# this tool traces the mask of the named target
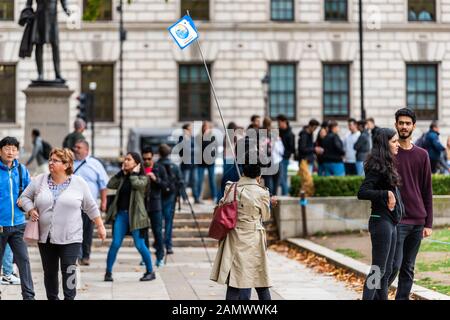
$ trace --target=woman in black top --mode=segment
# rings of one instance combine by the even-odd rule
[[[397,133],[393,129],[384,128],[379,130],[378,134],[374,138],[372,151],[365,164],[365,168],[366,177],[360,188],[358,195],[358,199],[363,200],[370,200],[372,205],[372,212],[369,221],[369,231],[371,236],[372,248],[372,266],[369,274],[366,279],[363,292],[363,300],[388,300],[388,280],[392,270],[392,265],[395,252],[397,230],[396,232],[396,226],[400,220],[404,210],[400,195],[398,188],[400,184],[400,177],[397,171],[395,161],[395,155],[397,155],[399,146]]]

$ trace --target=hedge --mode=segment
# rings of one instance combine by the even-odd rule
[[[357,176],[333,177],[326,177],[314,175],[313,176],[315,191],[315,197],[340,196],[356,196],[364,178]],[[450,176],[442,175],[432,175],[433,193],[435,195],[450,195]],[[299,196],[299,191],[301,183],[301,178],[298,176],[291,176],[291,182],[290,195],[295,197]]]

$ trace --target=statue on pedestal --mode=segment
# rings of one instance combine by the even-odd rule
[[[36,50],[35,55],[38,74],[37,80],[33,81],[33,85],[60,85],[65,83],[65,79],[62,78],[60,66],[59,37],[59,33],[57,17],[57,4],[58,0],[36,0],[37,5],[35,13],[32,9],[33,0],[27,0],[26,7],[22,10],[21,15],[19,20],[19,24],[25,27],[19,54],[20,57],[31,57],[33,49],[33,45],[36,46]],[[53,60],[55,75],[55,81],[45,81],[43,73],[43,46],[48,43],[52,45]],[[59,0],[63,9],[68,16],[70,16],[70,12],[67,7],[67,0]]]

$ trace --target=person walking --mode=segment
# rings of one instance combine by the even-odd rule
[[[433,121],[430,126],[429,130],[425,136],[424,147],[427,151],[430,159],[431,170],[433,174],[437,173],[443,152],[446,150],[439,140],[440,130],[437,122]]]
[[[196,147],[191,124],[187,124],[183,125],[183,135],[179,137],[179,142],[182,146],[181,150],[179,151],[179,155],[181,159],[180,167],[186,187],[189,186],[191,187],[193,197],[196,204],[201,204],[200,196],[197,192],[198,190],[197,186],[198,182],[197,169],[197,165],[195,162],[195,149]]]
[[[86,127],[86,123],[83,119],[79,118],[77,118],[74,122],[74,131],[66,136],[63,141],[62,148],[67,148],[73,151],[73,147],[74,147],[76,142],[80,140],[85,140],[83,133],[85,131]]]
[[[113,224],[113,239],[107,255],[107,266],[104,281],[113,281],[112,272],[114,264],[116,260],[117,254],[128,231],[131,231],[135,246],[141,255],[146,267],[146,271],[139,281],[150,281],[156,279],[153,269],[150,251],[146,246],[144,239],[146,232],[144,231],[150,227],[148,215],[145,209],[145,193],[148,183],[148,178],[145,174],[141,156],[137,153],[133,152],[129,152],[126,156],[122,165],[122,169],[116,175],[112,177],[108,183],[107,188],[117,190],[114,198],[107,212],[106,223]]]
[[[87,183],[93,198],[97,201],[100,197],[100,212],[106,212],[107,204],[107,185],[109,178],[101,162],[93,157],[89,156],[90,148],[89,143],[85,140],[80,140],[75,143],[74,150],[75,161],[74,162],[74,174],[83,178]],[[82,212],[83,226],[83,237],[82,248],[80,253],[79,262],[81,266],[90,266],[90,258],[93,236],[94,225],[92,222],[90,217],[84,212]]]
[[[21,199],[24,209],[31,217],[32,221],[39,221],[39,237],[38,244],[44,272],[44,283],[48,300],[59,300],[59,290],[58,271],[59,265],[62,276],[62,285],[65,300],[74,300],[76,296],[76,263],[80,252],[83,239],[83,221],[80,212],[80,208],[96,223],[99,239],[106,240],[106,231],[96,203],[85,180],[78,176],[73,175],[73,165],[74,157],[71,150],[55,148],[51,151],[49,161],[49,174],[42,174],[34,179],[22,194]]]
[[[345,160],[344,164],[345,170],[346,175],[357,175],[356,166],[356,151],[354,146],[358,139],[361,133],[358,129],[356,120],[352,118],[348,120],[348,126],[349,132],[344,140]]]
[[[3,261],[4,252],[7,244],[9,244],[19,270],[22,298],[25,300],[34,300],[35,295],[28,252],[27,246],[23,238],[26,225],[26,219],[24,214],[18,201],[22,191],[30,184],[30,176],[28,170],[22,165],[18,161],[20,143],[16,138],[7,136],[0,141],[0,192],[1,196],[0,207],[0,261]]]
[[[35,159],[38,165],[35,171],[36,175],[43,173],[48,173],[48,155],[44,154],[49,150],[44,150],[44,142],[41,137],[39,129],[32,129],[32,138],[33,146],[32,153],[27,162],[25,163],[28,168]]]
[[[324,151],[322,158],[325,172],[325,176],[345,176],[345,169],[343,161],[343,158],[345,154],[344,146],[342,141],[338,135],[339,129],[338,123],[335,121],[330,121],[327,134],[323,140],[322,144]]]
[[[149,180],[145,194],[145,203],[147,212],[150,220],[154,241],[154,247],[156,250],[156,267],[162,267],[164,264],[164,249],[163,226],[162,203],[161,190],[167,187],[168,179],[165,168],[159,164],[154,162],[154,155],[151,148],[145,148],[142,153],[145,174],[147,175]],[[148,228],[145,238],[145,243],[147,248],[150,248],[148,233]]]
[[[328,133],[328,129],[329,121],[324,121],[321,123],[321,127],[317,135],[315,143],[316,149],[316,153],[318,168],[318,175],[321,176],[325,176],[326,172],[323,157],[324,150],[323,147],[323,142]]]
[[[319,147],[314,145],[313,135],[315,131],[319,125],[318,121],[314,119],[311,119],[308,124],[308,125],[303,127],[299,134],[298,143],[298,154],[299,168],[302,161],[307,161],[308,167],[311,174],[313,173],[314,169],[315,153],[319,153],[324,150]]]
[[[393,129],[382,128],[375,137],[372,151],[367,160],[365,167],[366,176],[358,192],[358,200],[371,200],[372,211],[369,220],[369,230],[371,238],[372,248],[372,266],[364,284],[363,295],[363,300],[372,300],[377,299],[388,300],[388,281],[392,271],[392,267],[395,250],[397,234],[396,227],[403,214],[404,209],[399,190],[401,180],[396,168],[395,157],[398,153],[399,146],[397,133]]]
[[[227,183],[225,194],[220,203],[232,201],[236,192],[238,201],[237,226],[229,232],[224,239],[219,242],[219,247],[209,279],[218,283],[227,285],[226,300],[250,300],[251,288],[256,288],[260,300],[271,300],[269,288],[272,284],[269,275],[265,230],[262,223],[270,218],[270,198],[269,191],[261,186],[261,166],[257,164],[244,164],[243,169],[243,177],[236,183]]]
[[[281,194],[284,196],[288,195],[289,190],[288,185],[288,171],[289,161],[292,155],[295,154],[295,136],[292,131],[292,129],[286,116],[284,115],[278,115],[277,120],[278,122],[279,132],[284,148],[284,152],[282,156],[282,160],[280,164],[279,173],[279,181],[281,188]]]
[[[159,146],[158,152],[160,157],[157,163],[164,168],[167,174],[168,183],[165,189],[161,190],[162,204],[162,212],[164,223],[164,243],[166,250],[166,254],[173,254],[172,233],[176,199],[184,189],[184,185],[181,173],[177,165],[170,160],[171,149],[166,143]]]
[[[202,193],[205,170],[209,171],[208,172],[208,178],[211,196],[214,203],[217,201],[217,190],[215,178],[215,163],[217,152],[218,147],[217,143],[216,138],[213,133],[211,123],[207,121],[203,121],[200,137],[198,137],[198,141],[201,141],[201,148],[198,148],[201,153],[200,157],[202,162],[197,167],[197,174],[198,178],[197,193],[200,197]]]
[[[397,227],[397,242],[392,275],[389,281],[389,285],[393,282],[398,274],[398,284],[396,296],[396,300],[408,300],[414,279],[414,271],[415,263],[422,239],[431,236],[432,232],[433,218],[433,201],[430,160],[427,152],[411,143],[411,137],[416,127],[416,116],[413,110],[408,108],[404,108],[397,111],[395,115],[395,124],[399,137],[400,148],[397,157],[398,171],[402,180],[402,184],[400,190],[405,206],[405,214]]]
[[[359,137],[354,146],[356,153],[356,172],[358,176],[364,176],[364,163],[370,151],[371,144],[371,140],[370,135],[366,127],[366,121],[361,120],[357,122],[358,126],[358,129],[361,133]]]

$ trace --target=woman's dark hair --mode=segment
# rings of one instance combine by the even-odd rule
[[[144,168],[144,166],[141,155],[139,153],[133,152],[128,152],[127,155],[130,155],[134,160],[137,164],[140,164],[140,170],[139,175],[145,175]]]
[[[246,177],[254,179],[260,176],[261,174],[261,166],[258,164],[246,164],[244,165],[243,166],[243,173]]]
[[[389,141],[396,135],[396,131],[392,129],[388,128],[381,128],[377,134],[374,138],[373,143],[373,147],[371,153],[367,159],[365,163],[365,173],[370,171],[375,172],[383,176],[383,177],[388,184],[393,187],[400,185],[400,177],[396,168],[396,162],[395,157],[391,154],[390,150]]]

